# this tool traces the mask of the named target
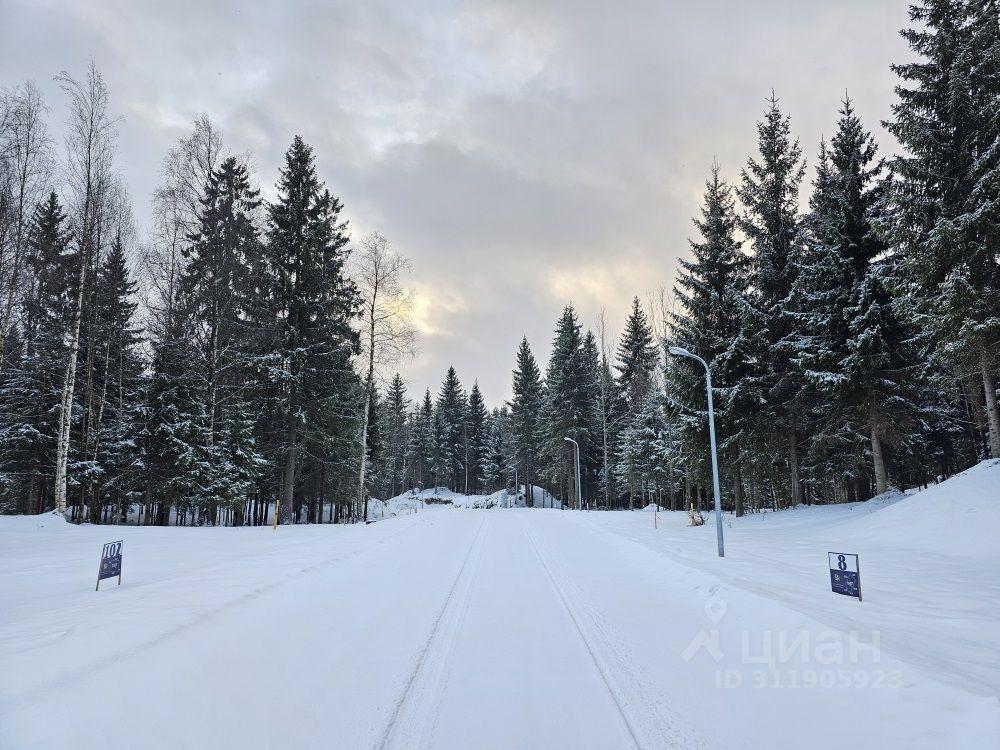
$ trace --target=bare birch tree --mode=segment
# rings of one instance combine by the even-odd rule
[[[177,281],[182,264],[181,248],[186,239],[197,228],[199,203],[211,174],[219,164],[224,153],[222,134],[206,114],[200,114],[194,121],[191,133],[181,139],[170,149],[161,166],[161,181],[152,196],[155,240],[142,253],[141,264],[145,277],[145,282],[152,292],[147,299],[148,314],[163,326],[172,313]]]
[[[67,471],[74,390],[88,267],[94,250],[96,229],[100,222],[103,199],[114,183],[112,166],[116,143],[116,121],[109,113],[109,95],[102,76],[92,61],[83,81],[78,81],[64,71],[57,78],[69,101],[69,116],[66,139],[68,180],[73,196],[74,236],[78,251],[79,272],[72,321],[68,334],[69,352],[62,389],[58,420],[54,493],[57,511],[65,513],[67,501]]]
[[[39,91],[33,82],[29,81],[9,92],[0,101],[0,204],[0,287],[3,291],[3,302],[0,311],[0,342],[6,341],[13,315],[17,293],[21,285],[22,264],[32,212],[49,183],[52,171],[52,146],[45,121],[46,109]],[[4,364],[5,347],[0,346],[0,371]]]
[[[415,333],[410,313],[413,305],[413,291],[403,286],[403,278],[410,268],[409,260],[392,249],[390,241],[378,233],[371,233],[363,239],[359,249],[353,256],[354,274],[363,302],[363,316],[365,329],[362,336],[366,367],[364,378],[365,397],[361,431],[358,499],[366,520],[368,511],[368,495],[366,491],[367,449],[370,410],[377,376],[382,368],[414,353]]]

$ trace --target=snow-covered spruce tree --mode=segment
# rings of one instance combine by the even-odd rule
[[[206,390],[204,399],[209,419],[209,448],[215,445],[221,425],[218,414],[229,402],[243,398],[248,378],[253,338],[246,324],[254,301],[253,270],[263,252],[256,218],[261,202],[258,191],[252,187],[248,169],[231,156],[210,173],[196,216],[197,225],[182,252],[185,263],[178,282],[179,302],[191,316],[196,349],[201,353],[201,371]],[[201,509],[209,523],[217,523],[218,504],[210,495],[207,507]],[[226,454],[224,449],[220,452],[209,451],[211,460]],[[232,509],[238,504],[230,497],[225,507]],[[219,473],[227,474],[224,466]]]
[[[598,459],[600,482],[600,489],[604,506],[610,509],[617,501],[617,492],[615,488],[614,455],[618,432],[622,426],[621,414],[623,405],[612,371],[608,349],[605,312],[602,310],[599,317],[598,330],[598,338],[599,358],[595,383],[596,414],[597,424],[594,432],[600,436],[600,454]]]
[[[513,372],[512,399],[509,404],[511,416],[511,449],[519,476],[518,484],[523,484],[527,489],[527,504],[533,505],[533,494],[530,489],[534,481],[540,449],[540,432],[542,413],[544,406],[544,388],[538,367],[527,340],[524,336],[517,352],[516,368]]]
[[[991,455],[1000,456],[1000,424],[995,377],[1000,336],[1000,273],[996,257],[997,196],[997,103],[998,98],[997,7],[993,1],[922,0],[911,6],[910,17],[916,26],[901,33],[919,59],[892,67],[901,79],[891,121],[885,124],[907,152],[892,161],[894,176],[891,199],[893,222],[892,239],[907,277],[916,281],[913,300],[936,333],[937,353],[962,375],[975,371],[981,382]]]
[[[789,299],[801,250],[798,197],[804,166],[798,141],[790,136],[790,118],[783,115],[773,92],[763,119],[757,124],[759,158],[749,158],[736,193],[745,209],[739,224],[752,249],[750,303],[747,308],[744,335],[752,348],[753,367],[745,381],[754,402],[754,437],[765,455],[786,454],[790,480],[791,504],[799,504],[803,498],[800,476],[799,441],[801,437],[800,414],[800,372],[793,360],[796,354],[791,318],[788,314]]]
[[[387,451],[383,429],[383,423],[378,416],[382,408],[382,399],[377,386],[373,386],[366,399],[368,411],[368,426],[365,432],[366,468],[366,484],[371,487],[379,487],[383,485],[385,476]],[[363,502],[364,508],[363,513],[367,514],[367,502]]]
[[[193,336],[189,326],[184,326],[182,315],[175,313],[173,320],[153,343],[152,373],[149,386],[147,479],[149,497],[154,498],[157,504],[155,515],[149,510],[146,515],[158,525],[168,525],[174,509],[178,523],[182,523],[188,511],[206,501],[213,482],[213,466],[209,454],[209,419],[204,400],[205,395],[204,382],[200,375],[200,357],[193,345]]]
[[[885,451],[886,445],[897,444],[915,427],[919,409],[917,381],[921,374],[918,352],[912,347],[915,337],[913,330],[895,309],[896,302],[882,276],[882,264],[874,264],[865,274],[861,282],[856,305],[848,309],[849,329],[848,352],[842,363],[842,371],[849,389],[846,407],[859,418],[860,426],[868,430],[877,493],[886,492],[890,486]]]
[[[210,439],[214,442],[216,431],[216,413],[218,405],[229,400],[231,392],[241,379],[244,356],[241,349],[247,337],[243,325],[249,305],[247,297],[252,291],[251,277],[254,263],[261,253],[259,232],[254,219],[261,204],[258,190],[251,186],[248,168],[230,156],[211,174],[200,201],[198,224],[182,254],[187,261],[179,280],[179,291],[194,320],[197,347],[202,353],[207,405],[210,424]]]
[[[489,436],[488,415],[484,399],[476,379],[469,394],[467,404],[464,442],[465,450],[464,460],[466,493],[477,493],[481,490],[483,458]]]
[[[297,135],[288,149],[278,185],[278,200],[268,208],[269,223],[263,268],[269,273],[262,291],[277,348],[269,359],[282,424],[281,521],[289,524],[296,514],[295,495],[304,451],[323,461],[332,449],[344,456],[342,441],[360,423],[363,395],[350,361],[359,348],[359,336],[350,324],[359,312],[359,294],[344,272],[348,240],[346,225],[338,219],[343,205],[326,190],[316,175],[313,152]]]
[[[137,284],[133,281],[126,262],[124,241],[119,231],[98,274],[96,323],[99,329],[98,340],[102,342],[95,368],[98,416],[95,420],[101,431],[94,437],[92,459],[99,469],[97,486],[91,500],[90,521],[99,524],[102,520],[102,507],[110,503],[113,510],[112,520],[121,520],[127,516],[128,508],[142,496],[141,478],[143,470],[140,434],[142,430],[146,404],[144,364],[141,354],[142,334],[135,321],[138,304],[136,300]]]
[[[413,426],[408,423],[408,416],[411,406],[402,377],[397,372],[390,382],[380,411],[379,418],[385,446],[384,473],[384,484],[382,491],[383,497],[394,497],[403,491],[407,472],[408,437],[412,434]]]
[[[255,417],[251,412],[248,404],[241,401],[231,401],[222,407],[216,424],[217,436],[208,450],[211,457],[211,483],[207,492],[215,503],[231,514],[231,524],[238,526],[244,525],[249,498],[253,495],[259,478],[267,466],[267,462],[258,451],[254,434]]]
[[[713,164],[708,180],[700,219],[693,220],[702,241],[690,241],[693,259],[680,261],[682,270],[673,289],[680,308],[670,316],[669,344],[682,346],[706,360],[712,369],[715,419],[723,472],[732,488],[736,514],[743,515],[742,463],[741,448],[752,428],[752,407],[745,395],[747,347],[743,322],[747,304],[749,260],[736,237],[737,219],[731,187],[721,178],[719,164]],[[698,363],[685,358],[670,361],[666,370],[670,409],[677,412],[682,429],[681,438],[691,456],[708,456],[710,452],[704,372]],[[692,480],[705,487],[712,481],[709,461],[699,460],[688,464]]]
[[[488,426],[487,437],[482,457],[482,474],[487,492],[492,492],[509,486],[511,460],[507,437],[509,433],[510,425],[509,413],[506,407],[494,409],[490,417]]]
[[[71,243],[65,215],[56,196],[53,192],[34,212],[27,242],[26,261],[29,282],[23,290],[21,332],[3,343],[18,360],[17,368],[7,367],[3,374],[1,400],[0,458],[7,481],[3,490],[13,506],[33,514],[53,506],[52,483],[61,388],[65,372],[66,354],[65,338],[72,316],[73,291],[78,272],[79,255]]]
[[[659,361],[659,350],[654,341],[653,332],[646,315],[640,304],[639,297],[634,297],[631,311],[626,320],[625,328],[618,348],[616,365],[618,386],[628,414],[633,415],[640,412],[647,396],[654,387],[655,381],[654,375]]]
[[[575,463],[575,449],[565,438],[572,438],[580,445],[582,463],[593,450],[591,430],[595,420],[592,366],[585,357],[581,329],[574,308],[570,305],[565,307],[556,327],[552,350],[546,373],[546,388],[541,448],[543,473],[549,481],[559,488],[559,494],[571,505],[577,496]]]
[[[863,445],[869,445],[877,493],[888,489],[888,469],[884,450],[887,444],[898,444],[914,425],[918,406],[914,386],[920,373],[913,329],[900,315],[878,260],[888,249],[878,228],[884,211],[884,183],[879,176],[883,167],[873,138],[864,128],[849,99],[844,101],[829,151],[821,145],[817,178],[806,227],[806,249],[801,258],[791,303],[796,329],[792,337],[804,377],[803,412],[810,417],[811,455],[832,479],[857,484],[858,475],[868,477],[868,470],[856,463],[864,454]]]
[[[638,422],[647,398],[655,389],[655,373],[659,360],[659,350],[654,341],[652,329],[637,297],[635,297],[618,349],[616,362],[618,394],[620,402],[620,420],[624,430]],[[637,484],[635,475],[630,475],[623,483],[621,474],[619,470],[616,475],[620,487],[628,493],[630,510],[634,507],[634,494]],[[624,444],[619,437],[618,446]]]
[[[641,408],[630,420],[620,434],[615,469],[619,484],[628,491],[631,506],[635,497],[642,498],[639,504],[643,506],[651,502],[659,502],[660,493],[667,485],[666,428],[662,406],[662,394],[652,389],[645,398]]]
[[[588,446],[581,445],[581,469],[583,476],[584,498],[605,497],[604,458],[611,450],[610,446],[605,446],[604,425],[602,410],[604,402],[601,397],[602,389],[601,379],[603,375],[602,358],[597,338],[589,328],[583,339],[582,349],[585,383],[584,387],[590,402],[589,415],[591,423],[586,426],[590,437]]]
[[[407,461],[409,469],[408,474],[412,486],[422,488],[427,487],[432,479],[432,471],[434,456],[434,424],[433,403],[429,389],[426,388],[424,396],[418,408],[411,414],[409,440],[407,446]]]
[[[450,366],[439,391],[435,405],[435,440],[436,444],[435,463],[435,484],[440,484],[458,492],[464,484],[464,446],[463,442],[466,405],[466,397],[454,367]]]

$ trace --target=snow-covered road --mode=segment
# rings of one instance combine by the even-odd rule
[[[12,605],[0,613],[0,748],[468,748],[986,747],[1000,737],[999,705],[991,687],[961,690],[962,674],[939,675],[878,649],[878,610],[819,590],[803,599],[831,609],[790,606],[739,582],[739,571],[747,571],[737,534],[725,576],[713,573],[710,536],[688,534],[680,515],[662,514],[659,530],[652,529],[650,514],[591,514],[566,511],[440,509],[359,527],[228,529],[75,528],[49,517],[8,519],[0,527],[0,594]],[[94,592],[92,582],[101,543],[116,535],[125,539],[125,585]],[[696,540],[707,543],[705,556],[686,559],[672,549]],[[981,648],[988,657],[998,654],[986,631]],[[913,622],[914,639],[930,638]],[[978,671],[990,685],[994,669]],[[830,627],[843,612],[843,628]]]

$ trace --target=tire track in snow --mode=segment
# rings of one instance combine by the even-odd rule
[[[420,652],[396,702],[381,736],[374,746],[375,750],[397,747],[407,750],[428,746],[443,696],[443,688],[450,670],[450,663],[456,635],[460,630],[471,601],[471,592],[477,577],[486,535],[485,528],[490,515],[484,515]]]
[[[541,552],[533,536],[522,517],[521,519],[523,530],[549,582],[556,593],[574,627],[576,633],[580,641],[589,655],[594,666],[618,711],[634,745],[637,750],[644,750],[644,744],[640,741],[639,736],[620,699],[619,694],[609,678],[608,673],[591,642],[587,637],[581,624],[580,620],[568,600],[562,587],[556,579],[546,559]]]
[[[565,585],[558,580],[549,561],[542,552],[522,517],[525,532],[553,587],[557,592],[625,722],[638,748],[651,747],[691,748],[703,750],[712,747],[701,739],[683,718],[665,707],[663,696],[652,692],[641,667],[628,648],[626,640],[619,635],[608,620],[575,583],[570,582]],[[650,720],[633,722],[629,715],[650,716]],[[571,604],[566,589],[572,589],[575,594],[575,603]]]

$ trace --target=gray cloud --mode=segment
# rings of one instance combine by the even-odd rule
[[[909,56],[896,31],[906,24],[906,2],[884,0],[678,3],[521,2],[330,3],[78,2],[55,0],[0,0],[0,85],[33,77],[47,93],[57,136],[64,104],[50,77],[62,69],[80,73],[92,56],[106,76],[122,121],[119,161],[143,222],[162,156],[201,110],[218,122],[232,151],[251,151],[265,192],[274,183],[282,154],[296,132],[316,147],[321,175],[342,199],[355,236],[377,228],[413,261],[422,336],[420,357],[402,367],[415,393],[437,384],[450,363],[468,384],[477,377],[491,404],[508,397],[513,354],[522,334],[527,334],[541,361],[547,359],[553,322],[564,304],[572,301],[590,326],[603,306],[617,329],[632,298],[672,284],[678,256],[684,255],[708,166],[715,157],[732,180],[754,147],[756,118],[773,86],[811,160],[821,134],[830,132],[845,89],[888,152],[896,146],[877,123],[889,115],[894,79],[888,65]]]

